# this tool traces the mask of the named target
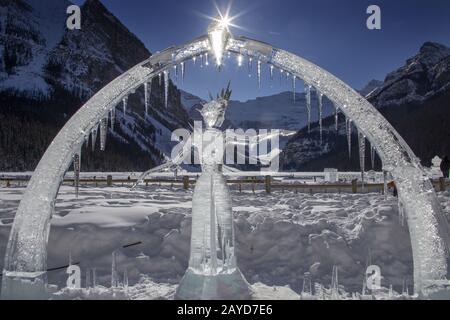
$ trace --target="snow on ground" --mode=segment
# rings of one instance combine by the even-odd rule
[[[400,223],[396,199],[384,197],[378,194],[357,195],[349,194],[318,194],[314,195],[276,192],[269,195],[262,191],[240,193],[233,190],[233,199],[238,263],[247,280],[258,288],[256,296],[266,297],[275,292],[281,299],[290,299],[300,292],[305,272],[310,272],[313,281],[329,287],[333,265],[339,266],[339,282],[347,292],[361,291],[365,269],[368,263],[381,266],[384,287],[393,284],[395,290],[401,293],[403,281],[407,281],[412,291],[412,257],[408,229]],[[81,187],[80,199],[75,199],[73,188],[68,186],[62,187],[58,198],[50,236],[48,251],[49,269],[67,265],[71,254],[73,262],[79,262],[82,270],[84,285],[86,271],[95,268],[97,275],[97,283],[109,288],[111,280],[111,253],[117,249],[118,269],[121,277],[126,269],[130,283],[129,294],[132,299],[169,299],[187,267],[189,257],[192,191],[155,185],[131,191],[124,187]],[[24,188],[0,188],[0,268],[5,249],[10,227]],[[49,272],[49,282],[64,287],[67,276],[63,270]],[[438,194],[448,215],[450,211],[450,192]],[[112,298],[105,290],[97,297]],[[79,295],[69,295],[61,293],[65,297],[84,297]],[[130,244],[137,244],[126,248]]]

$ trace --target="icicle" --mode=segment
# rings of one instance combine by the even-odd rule
[[[282,69],[280,69],[280,86],[284,85],[283,84],[283,78],[284,70]]]
[[[204,64],[204,57],[201,53],[200,58],[200,67],[203,68]]]
[[[184,85],[185,73],[185,64],[183,61],[181,64],[181,74],[182,82]]]
[[[112,258],[111,275],[111,287],[114,288],[118,286],[118,282],[117,265],[116,256],[116,252],[115,250],[112,254]]]
[[[375,169],[375,148],[372,142],[371,145],[371,165],[372,169]]]
[[[88,148],[89,142],[89,135],[85,135],[84,140],[84,144],[86,148]]]
[[[79,194],[79,187],[80,177],[81,157],[80,158],[81,149],[79,152],[74,154],[73,159],[74,178],[75,194],[76,198],[78,198]]]
[[[178,84],[178,66],[176,65],[174,66],[175,78],[175,79]]]
[[[205,55],[205,66],[209,66],[209,56],[207,52]]]
[[[158,75],[159,81],[159,85],[161,88],[162,82],[162,74],[160,73]]]
[[[193,64],[195,67],[196,63],[197,57],[194,56],[193,59]]]
[[[110,113],[111,129],[114,132],[115,125],[116,111],[114,107],[113,109],[111,109]]]
[[[270,81],[273,82],[274,76],[274,67],[272,64],[270,67]]]
[[[165,107],[168,108],[169,88],[169,71],[164,71],[164,83],[165,101]]]
[[[334,300],[339,300],[340,297],[339,292],[338,270],[338,268],[337,266],[333,266],[332,275],[331,295],[331,298]]]
[[[258,85],[258,89],[261,89],[261,62],[259,59],[257,65],[257,69]]]
[[[238,67],[242,67],[243,61],[243,57],[240,53],[237,57],[237,59]]]
[[[335,129],[337,133],[339,129],[339,107],[337,106],[335,106]]]
[[[148,83],[146,83],[148,82],[144,83],[144,95],[145,111],[145,115],[148,115],[148,106],[149,102],[148,89]]]
[[[348,147],[349,159],[350,157],[351,159],[352,138],[351,140],[352,134],[352,120],[348,118],[346,118],[346,127],[347,137]]]
[[[399,218],[399,222],[401,226],[405,226],[405,209],[403,203],[401,199],[398,200]]]
[[[251,57],[249,57],[248,62],[248,74],[250,78],[252,74],[253,62],[253,58]]]
[[[311,273],[309,272],[305,272],[303,278],[303,283],[302,296],[311,296],[313,295],[312,288]]]
[[[98,124],[96,124],[92,130],[91,134],[92,142],[91,140],[92,148],[93,153],[95,150],[96,143],[98,131]]]
[[[108,128],[108,120],[109,119],[105,118],[100,121],[100,149],[101,151],[105,151],[106,145],[107,134]]]
[[[365,169],[365,160],[366,142],[366,138],[363,133],[359,132],[358,134],[359,146],[360,167],[361,173],[362,183],[362,187],[364,190],[364,185],[365,181],[364,177]]]
[[[297,77],[295,76],[293,76],[293,101],[295,105],[296,102],[296,81]]]
[[[316,90],[318,99],[318,118],[320,134],[320,142],[322,145],[323,139],[323,94]]]
[[[125,97],[124,99],[123,97],[123,112],[124,116],[125,116],[127,112],[128,98],[129,97]]]
[[[92,287],[95,288],[97,284],[96,273],[96,269],[94,269],[96,268],[92,269]]]
[[[306,85],[305,89],[306,93],[306,103],[307,113],[307,117],[308,133],[312,132],[311,131],[311,85],[307,84]]]
[[[126,292],[128,292],[129,284],[128,277],[128,273],[127,269],[125,269],[123,277],[123,283],[125,291]]]
[[[90,269],[87,269],[86,272],[86,284],[85,288],[88,289],[91,287],[90,274]]]

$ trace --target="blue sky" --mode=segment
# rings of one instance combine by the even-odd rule
[[[417,53],[421,45],[427,41],[435,41],[450,46],[450,0],[381,0],[377,1],[351,0],[233,0],[231,8],[231,15],[241,14],[234,22],[245,29],[232,29],[232,33],[249,37],[267,42],[297,54],[321,66],[356,88],[361,88],[372,79],[383,79],[390,72],[404,64],[406,59]],[[215,2],[208,0],[126,0],[102,0],[103,4],[143,41],[149,50],[153,52],[161,50],[173,45],[179,45],[205,33],[209,21],[201,15],[216,16]],[[188,66],[186,82],[181,88],[204,98],[208,96],[209,91],[215,93],[231,79],[234,99],[245,100],[289,90],[290,83],[281,87],[277,80],[271,88],[268,82],[268,70],[263,68],[263,88],[258,90],[255,75],[248,77],[246,68],[238,69],[233,61],[228,61],[225,69],[219,73],[214,68],[202,69]],[[382,12],[382,31],[369,31],[366,27],[366,8],[372,4],[380,5]],[[217,5],[224,10],[231,1],[216,0]],[[73,2],[80,4],[85,1],[78,0]]]

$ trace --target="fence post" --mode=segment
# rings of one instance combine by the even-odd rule
[[[189,178],[188,176],[184,176],[183,179],[183,186],[185,190],[188,190],[189,188]]]
[[[271,175],[270,177],[269,175],[265,177],[265,185],[266,193],[269,194],[271,193]]]
[[[107,178],[107,186],[110,187],[112,186],[112,175],[108,175]]]
[[[357,183],[358,181],[359,180],[355,179],[353,180],[352,181],[352,193],[354,194],[358,193],[358,187]]]
[[[445,178],[441,177],[442,178],[439,178],[440,191],[442,192],[446,191],[446,183]]]

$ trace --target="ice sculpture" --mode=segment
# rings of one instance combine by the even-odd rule
[[[433,187],[420,162],[403,139],[382,115],[365,99],[352,88],[331,74],[312,63],[294,54],[273,47],[269,44],[243,37],[235,37],[225,32],[223,37],[214,50],[209,35],[202,36],[186,44],[159,52],[122,74],[92,97],[65,125],[44,154],[31,179],[17,211],[8,242],[4,265],[1,297],[7,299],[43,298],[47,295],[46,274],[47,244],[51,218],[56,197],[62,180],[73,160],[73,156],[79,149],[85,138],[98,123],[102,119],[129,94],[167,69],[205,53],[226,52],[258,59],[263,63],[267,63],[280,70],[284,69],[316,88],[338,107],[343,115],[352,120],[356,126],[374,146],[383,164],[383,170],[390,173],[393,177],[403,201],[405,214],[410,232],[414,262],[414,291],[424,297],[444,292],[449,283],[447,279],[447,262],[449,247],[448,225]]]
[[[202,173],[197,181],[193,197],[192,216],[191,250],[190,254],[189,267],[178,288],[176,295],[176,299],[246,299],[250,298],[249,286],[238,268],[236,263],[234,239],[233,217],[230,192],[222,172],[225,142],[225,134],[220,129],[224,121],[225,112],[231,92],[228,87],[219,98],[204,105],[201,112],[206,129],[202,134],[202,147],[199,151],[201,159]]]

